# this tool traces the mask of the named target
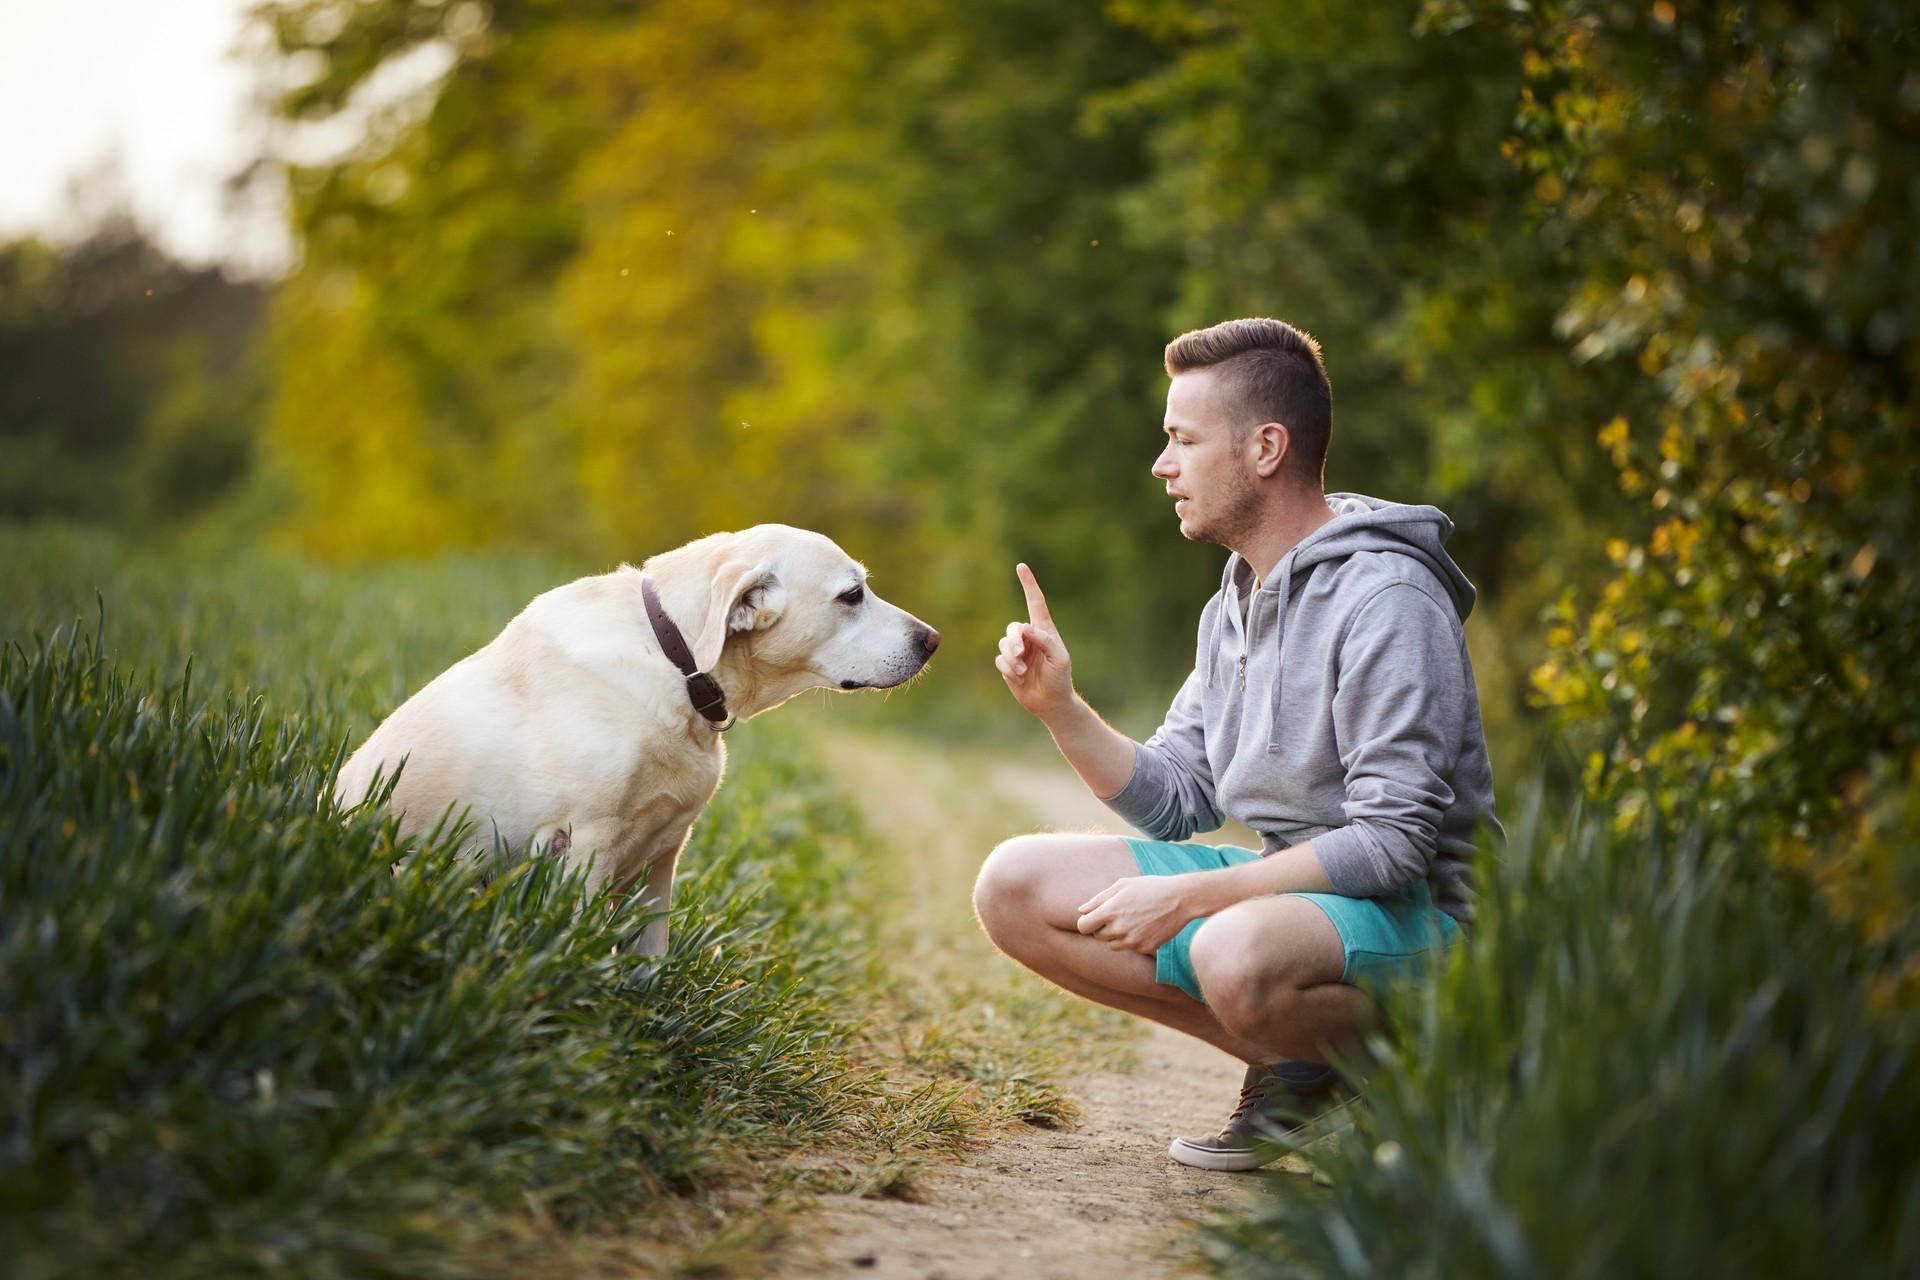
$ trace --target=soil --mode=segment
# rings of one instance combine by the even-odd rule
[[[1083,1108],[1083,1121],[1068,1131],[1010,1125],[963,1160],[924,1175],[912,1200],[827,1196],[801,1220],[778,1262],[780,1277],[864,1276],[898,1280],[1041,1280],[1099,1274],[1148,1279],[1192,1273],[1179,1254],[1180,1227],[1253,1192],[1256,1183],[1246,1176],[1205,1172],[1176,1164],[1165,1153],[1173,1136],[1216,1129],[1236,1096],[1244,1066],[1215,1048],[1140,1021],[1133,1067],[1063,1080]],[[1063,764],[966,763],[905,744],[842,736],[830,751],[830,762],[853,786],[870,826],[907,851],[912,896],[930,912],[923,938],[933,946],[965,908],[971,879],[993,839],[1036,829],[1126,831]],[[999,836],[967,838],[994,825]]]

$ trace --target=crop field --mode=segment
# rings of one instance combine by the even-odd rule
[[[1045,1056],[1074,1025],[1035,992],[1003,998],[997,1031],[964,1023],[965,993],[934,1002],[885,963],[886,871],[844,800],[788,740],[757,725],[735,736],[734,766],[689,846],[668,958],[651,965],[625,947],[641,921],[630,904],[581,902],[580,885],[541,861],[485,877],[453,860],[445,835],[405,849],[381,816],[337,813],[321,799],[345,749],[413,687],[487,638],[535,592],[580,570],[506,557],[327,572],[263,552],[199,561],[93,534],[46,530],[0,534],[6,644],[0,672],[0,1074],[6,1112],[0,1156],[0,1246],[14,1275],[512,1275],[712,1271],[756,1256],[809,1189],[906,1193],[921,1159],[958,1149],[999,1118],[1059,1122],[1071,1107],[1045,1079]]]

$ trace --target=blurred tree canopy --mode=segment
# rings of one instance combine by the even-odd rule
[[[1564,244],[1541,232],[1529,175],[1504,152],[1525,78],[1509,31],[1474,27],[1441,37],[1402,10],[1320,4],[1026,3],[765,6],[673,0],[644,5],[366,1],[265,6],[279,49],[315,73],[280,104],[294,121],[348,111],[382,67],[435,40],[457,55],[415,127],[373,133],[359,152],[292,175],[306,262],[280,296],[274,451],[306,495],[294,524],[302,543],[329,554],[376,554],[452,542],[548,540],[594,554],[640,554],[714,528],[780,518],[833,532],[964,644],[984,644],[1016,601],[1009,565],[1031,559],[1077,634],[1095,696],[1177,681],[1197,605],[1215,588],[1219,553],[1179,542],[1148,466],[1159,447],[1160,349],[1174,333],[1236,314],[1281,314],[1324,340],[1339,403],[1332,484],[1447,507],[1461,525],[1460,557],[1505,606],[1492,639],[1523,631],[1622,502],[1590,430],[1613,411],[1609,377],[1566,361],[1553,321],[1579,273]]]
[[[125,214],[112,214],[75,244],[60,247],[31,237],[0,245],[0,518],[14,520],[58,517],[153,526],[199,513],[237,487],[250,466],[258,420],[266,405],[267,385],[253,340],[266,301],[260,285],[228,280],[217,268],[190,268],[170,258]]]

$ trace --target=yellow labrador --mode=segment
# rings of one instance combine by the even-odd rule
[[[428,830],[448,812],[472,818],[471,852],[505,849],[562,856],[587,869],[588,889],[646,881],[642,894],[662,914],[669,904],[674,866],[694,819],[716,790],[726,763],[721,731],[810,689],[890,688],[921,671],[940,641],[936,631],[868,590],[865,570],[825,536],[781,525],[761,525],[742,532],[716,534],[604,575],[584,578],[538,596],[489,644],[436,677],[389,716],[343,766],[333,794],[343,808],[363,802],[379,778],[401,771],[391,799],[405,836]],[[641,952],[664,954],[667,930],[664,914],[640,936]]]

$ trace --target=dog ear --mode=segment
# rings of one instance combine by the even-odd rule
[[[707,608],[693,646],[694,657],[700,671],[710,671],[718,661],[728,636],[737,633],[765,629],[773,625],[784,612],[786,593],[771,565],[734,561],[720,565],[712,582]]]

